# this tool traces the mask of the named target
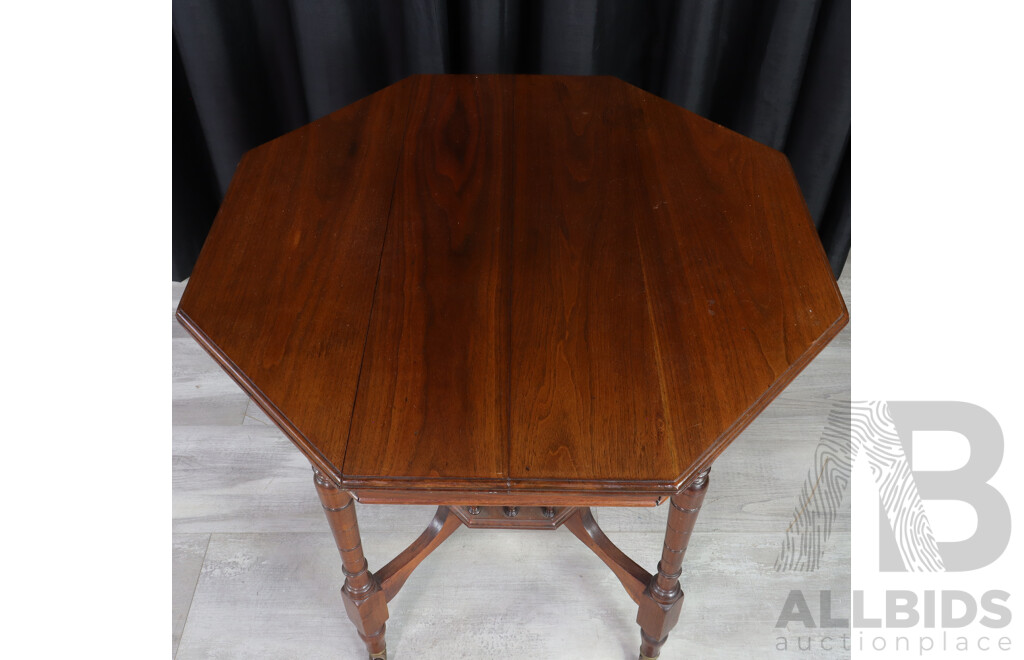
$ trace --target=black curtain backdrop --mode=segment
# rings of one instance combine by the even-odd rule
[[[518,0],[420,0],[372,2],[368,0],[173,0],[173,279],[188,277],[239,159],[246,150],[320,117],[413,73],[523,73],[613,75],[788,154],[836,276],[850,251],[850,0]]]

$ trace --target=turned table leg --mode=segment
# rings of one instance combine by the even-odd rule
[[[667,641],[668,633],[677,623],[683,599],[683,593],[679,585],[681,566],[686,549],[708,486],[710,467],[699,474],[687,488],[671,497],[664,546],[657,573],[653,575],[647,587],[639,599],[639,609],[637,621],[641,628],[641,639],[640,660],[650,660],[658,657],[662,646]]]
[[[347,493],[339,489],[322,473],[314,467],[314,482],[342,559],[343,569],[346,579],[341,592],[348,615],[366,645],[371,660],[386,660],[385,633],[385,622],[388,617],[385,595],[373,574],[369,570],[362,548],[353,498]]]

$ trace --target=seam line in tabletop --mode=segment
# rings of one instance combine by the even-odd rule
[[[506,172],[510,172],[510,189],[514,193],[507,195],[510,207],[506,210],[508,219],[507,228],[507,252],[506,259],[508,264],[507,283],[508,292],[507,311],[507,357],[508,363],[506,371],[506,460],[505,468],[506,478],[506,491],[512,492],[512,444],[513,440],[512,429],[512,371],[513,325],[514,321],[513,313],[514,257],[514,228],[515,206],[514,194],[516,183],[516,112],[517,78],[513,76],[510,97],[511,101],[510,116],[508,124],[511,128],[507,143],[507,166]]]
[[[400,151],[392,181],[392,189],[387,212],[383,237],[381,244],[370,307],[366,320],[366,327],[364,331],[364,342],[360,357],[360,363],[356,379],[356,386],[352,398],[349,420],[349,426],[345,438],[345,448],[340,464],[335,467],[339,479],[343,480],[343,471],[351,441],[351,434],[354,420],[356,403],[359,396],[362,374],[370,328],[376,303],[381,267],[391,225],[391,218],[397,186],[397,182],[405,157],[405,148],[409,127],[409,117],[415,96],[415,91],[419,86],[420,76],[415,76],[413,89],[409,93],[406,99],[406,112],[400,145]]]
[[[635,245],[640,262],[640,271],[643,284],[645,303],[655,355],[660,399],[665,420],[665,435],[668,440],[667,445],[675,464],[675,471],[682,469],[678,448],[679,439],[674,433],[676,417],[675,411],[670,404],[657,318],[652,303],[645,256],[636,214],[632,214],[631,219],[634,232]],[[642,170],[642,162],[645,155],[641,150],[641,136],[638,135],[633,141],[632,153],[635,160],[634,165],[638,170]],[[650,129],[646,112],[640,111],[639,120],[643,128],[643,136],[649,135]],[[638,196],[645,205],[650,202],[642,192],[638,192]],[[626,89],[627,100],[633,93],[633,89]]]

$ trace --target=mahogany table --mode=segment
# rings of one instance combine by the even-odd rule
[[[416,75],[244,154],[176,313],[180,322],[305,454],[343,562],[345,608],[373,658],[385,658],[386,607],[423,559],[458,528],[567,528],[609,565],[638,607],[642,658],[655,658],[681,613],[680,565],[717,456],[843,327],[849,317],[785,156],[614,78],[594,77]],[[439,505],[420,539],[380,569],[371,573],[360,542],[354,502]],[[654,506],[669,501],[666,539],[656,572],[650,574],[608,541],[588,506]]]

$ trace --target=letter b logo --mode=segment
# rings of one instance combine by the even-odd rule
[[[885,419],[885,408],[875,409],[882,419],[872,416],[871,421],[882,425],[891,420],[899,443],[888,441],[884,433],[861,445],[874,467],[878,467],[879,454],[886,465],[887,478],[879,483],[882,509],[880,520],[880,570],[885,571],[927,570],[968,571],[988,566],[1001,555],[1009,543],[1011,521],[1009,509],[1004,497],[987,482],[996,472],[1003,457],[1003,434],[995,418],[981,407],[963,402],[910,402],[888,402],[889,420]],[[969,443],[970,453],[967,463],[955,471],[913,471],[913,435],[914,431],[950,431],[962,435]],[[920,502],[929,500],[957,500],[969,504],[977,514],[977,529],[970,538],[955,542],[936,541],[931,535],[931,528]],[[851,409],[854,430],[858,425],[858,406]]]

